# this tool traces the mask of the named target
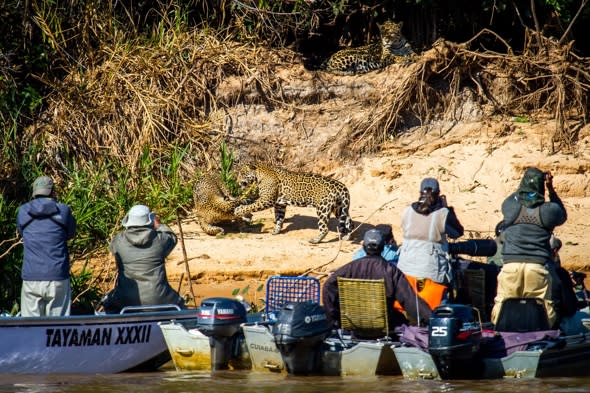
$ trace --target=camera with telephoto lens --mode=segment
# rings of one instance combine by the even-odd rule
[[[489,239],[470,239],[470,240],[451,243],[448,244],[449,248],[449,254],[454,255],[463,254],[471,256],[481,257],[486,256],[494,256],[497,250],[497,245],[495,240]]]

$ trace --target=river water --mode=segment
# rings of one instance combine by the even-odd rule
[[[113,393],[117,392],[150,393],[251,393],[279,392],[284,393],[357,393],[390,392],[418,393],[433,392],[460,392],[464,393],[493,392],[527,393],[544,392],[559,393],[590,392],[590,378],[513,379],[478,381],[406,381],[399,377],[386,376],[372,377],[296,377],[280,374],[246,371],[204,372],[190,372],[161,371],[150,373],[134,373],[106,375],[0,375],[0,393],[43,393],[56,392]]]

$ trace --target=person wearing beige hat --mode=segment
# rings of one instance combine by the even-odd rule
[[[123,219],[122,224],[125,230],[116,235],[108,247],[115,258],[118,271],[118,275],[115,288],[105,296],[102,303],[106,313],[118,313],[123,307],[128,306],[174,304],[184,309],[184,300],[168,283],[165,266],[165,260],[177,244],[177,237],[168,226],[160,222],[159,217],[144,205],[134,205]]]
[[[16,220],[17,230],[23,241],[24,247],[24,256],[21,274],[23,281],[21,293],[21,316],[25,317],[34,316],[62,316],[69,315],[71,310],[70,264],[67,241],[75,236],[76,230],[76,222],[69,207],[63,203],[57,202],[54,181],[49,176],[40,176],[34,182],[32,188],[32,199],[19,207]]]

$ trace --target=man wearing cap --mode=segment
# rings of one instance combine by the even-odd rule
[[[398,248],[394,238],[392,229],[391,225],[387,224],[379,224],[374,228],[381,232],[383,236],[385,244],[381,255],[385,260],[392,264],[397,264],[398,258]],[[367,255],[364,247],[359,248],[353,256],[352,260],[357,260]]]
[[[454,209],[447,205],[446,197],[440,194],[440,186],[436,179],[428,177],[421,180],[419,201],[413,203],[403,211],[401,225],[403,233],[403,239],[399,257],[398,267],[419,291],[421,296],[425,298],[433,308],[441,303],[447,292],[447,286],[451,281],[452,271],[447,257],[448,247],[447,238],[457,239],[463,235],[464,230],[455,213]]]
[[[146,205],[134,205],[123,219],[122,224],[126,229],[114,237],[109,247],[115,258],[118,270],[117,282],[114,289],[106,295],[102,302],[107,313],[118,313],[125,306],[172,304],[184,307],[184,301],[174,289],[168,283],[165,266],[165,259],[175,247],[177,240],[176,236],[168,226],[160,222],[158,217]]]
[[[32,200],[20,206],[18,210],[16,222],[17,230],[23,240],[24,248],[24,257],[21,275],[23,280],[21,295],[21,316],[25,317],[34,316],[65,316],[70,314],[71,306],[70,265],[67,241],[75,236],[76,230],[76,222],[69,207],[56,201],[53,180],[47,176],[40,176],[33,182]]]
[[[553,260],[550,239],[554,228],[565,223],[567,219],[567,214],[564,206],[553,186],[551,173],[542,171],[534,166],[526,169],[517,191],[508,196],[502,204],[502,211],[504,223],[503,267],[498,276],[498,287],[492,311],[492,322],[496,323],[504,300],[508,298],[535,297],[543,300],[545,305],[550,326],[556,325],[557,317],[553,304],[551,291],[552,283],[551,275],[545,266]],[[545,201],[545,185],[547,188],[549,201]]]
[[[385,244],[381,231],[372,228],[365,233],[363,241],[363,247],[367,255],[342,266],[331,274],[323,285],[322,294],[323,302],[328,318],[335,328],[339,326],[340,316],[337,277],[364,279],[384,279],[387,299],[389,324],[392,329],[408,322],[404,314],[394,309],[393,305],[396,300],[402,304],[409,316],[416,321],[427,321],[432,311],[428,304],[416,294],[402,272],[393,265],[389,263],[380,255]]]

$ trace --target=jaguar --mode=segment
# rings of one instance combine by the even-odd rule
[[[315,207],[318,218],[319,235],[309,240],[313,245],[321,242],[328,232],[328,225],[330,214],[334,214],[338,221],[338,231],[342,239],[348,240],[351,232],[352,222],[349,212],[350,202],[350,192],[344,184],[334,179],[314,173],[296,172],[259,162],[238,166],[236,178],[243,190],[255,185],[257,190],[257,198],[252,204],[237,206],[234,210],[234,215],[240,216],[274,207],[275,225],[272,235],[280,234],[284,221],[287,205],[306,207]]]
[[[210,172],[201,176],[197,181],[193,189],[194,201],[194,214],[197,222],[205,233],[212,236],[225,234],[224,229],[215,224],[234,221],[240,219],[248,220],[249,216],[235,216],[234,209],[239,205],[251,202],[251,197],[254,192],[252,187],[247,189],[237,198],[232,196],[228,188],[222,181],[219,173]]]
[[[379,26],[381,41],[360,47],[343,49],[333,54],[323,65],[325,71],[338,75],[350,75],[366,73],[375,70],[384,68],[389,65],[398,62],[408,62],[414,59],[416,55],[411,46],[402,33],[403,22],[396,23],[390,20]]]

